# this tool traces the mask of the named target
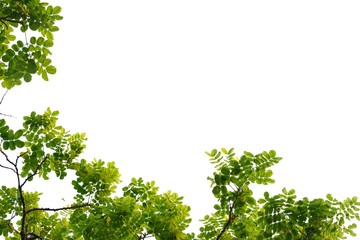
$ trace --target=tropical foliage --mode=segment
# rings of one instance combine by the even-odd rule
[[[160,192],[154,181],[145,181],[141,178],[133,179],[121,189],[117,189],[121,181],[119,171],[114,162],[107,162],[97,159],[90,161],[81,158],[85,145],[86,137],[84,133],[71,133],[58,124],[59,111],[53,111],[48,108],[43,114],[33,112],[23,118],[23,125],[19,129],[12,128],[6,116],[0,120],[0,171],[9,173],[10,177],[6,183],[1,183],[0,194],[0,235],[6,239],[71,239],[76,240],[121,239],[130,240],[150,238],[168,240],[207,239],[300,239],[343,239],[350,235],[355,236],[354,230],[356,226],[353,220],[360,220],[359,213],[360,202],[354,197],[339,201],[329,194],[323,199],[296,198],[295,190],[283,189],[281,193],[272,196],[266,191],[261,199],[254,199],[252,188],[256,185],[274,184],[271,167],[281,161],[274,150],[265,151],[255,155],[246,151],[239,157],[233,149],[213,150],[207,153],[215,169],[213,175],[209,178],[211,190],[217,202],[214,206],[214,212],[205,216],[198,234],[187,232],[190,222],[190,207],[183,204],[183,198],[172,191]],[[39,0],[0,0],[0,77],[2,88],[11,89],[24,81],[29,83],[36,74],[48,81],[48,74],[54,74],[57,70],[51,63],[50,57],[54,39],[53,33],[59,30],[55,23],[63,18],[59,15],[62,7],[50,5]],[[44,183],[56,178],[65,184],[71,183],[73,190],[72,200],[59,207],[41,206],[41,192],[26,190],[42,181]],[[18,40],[16,36],[21,36],[24,40]]]

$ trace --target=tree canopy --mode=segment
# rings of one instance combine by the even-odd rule
[[[52,54],[50,50],[54,43],[54,38],[53,33],[59,30],[55,23],[63,18],[59,14],[61,11],[61,7],[57,6],[54,7],[46,3],[39,0],[26,0],[22,1],[16,0],[2,0],[0,3],[0,55],[1,59],[0,68],[0,78],[2,87],[10,89],[16,85],[20,85],[23,81],[30,82],[34,74],[40,75],[44,80],[48,80],[48,74],[55,74],[56,70],[55,66],[51,65],[50,55]],[[17,32],[21,32],[22,40],[17,38]]]
[[[6,239],[72,239],[76,240],[105,239],[126,239],[130,240],[150,238],[168,240],[209,239],[320,239],[344,239],[348,236],[355,236],[355,220],[359,220],[360,203],[357,197],[338,200],[328,193],[324,198],[297,198],[295,190],[283,188],[281,193],[273,195],[265,191],[262,198],[256,199],[253,195],[253,186],[274,184],[271,167],[283,160],[272,150],[255,154],[245,151],[241,155],[237,155],[234,149],[214,149],[206,153],[210,158],[210,163],[214,165],[214,174],[209,177],[210,189],[217,201],[212,212],[204,217],[198,233],[188,233],[188,227],[191,222],[190,207],[183,203],[183,197],[172,191],[160,192],[154,181],[146,181],[141,178],[132,178],[130,182],[121,189],[117,189],[122,179],[115,162],[106,162],[97,158],[91,161],[80,158],[86,147],[86,135],[82,133],[71,133],[58,124],[59,112],[48,108],[41,114],[33,112],[23,118],[23,126],[17,129],[11,127],[11,121],[4,116],[0,121],[0,170],[10,172],[12,177],[6,184],[1,182],[0,197],[0,235]],[[11,89],[24,81],[29,83],[36,74],[48,81],[48,74],[56,74],[56,68],[51,63],[50,57],[54,39],[53,32],[59,31],[56,22],[62,19],[61,7],[50,5],[39,0],[0,0],[0,78],[3,89]],[[74,194],[71,202],[54,208],[40,205],[41,192],[26,190],[36,181],[49,181],[55,178],[62,180],[70,179]],[[18,36],[24,37],[25,41],[17,40]]]

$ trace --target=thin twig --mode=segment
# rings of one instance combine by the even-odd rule
[[[27,211],[26,210],[26,214],[27,214],[34,211],[55,211],[53,212],[65,210],[76,209],[84,207],[87,207],[91,205],[87,203],[84,204],[71,206],[69,207],[53,208],[33,208]]]
[[[8,92],[8,90],[6,90],[6,91],[3,95],[0,101],[0,105],[1,105],[3,101],[5,96]],[[8,117],[16,118],[15,117],[9,114],[0,113],[0,115]]]
[[[11,170],[12,171],[16,174],[16,171],[10,167],[4,166],[0,164],[0,167]]]
[[[15,165],[19,164],[18,163],[19,158],[24,156],[24,155],[28,153],[28,151],[22,153],[18,156],[17,157],[15,161]]]
[[[1,105],[3,101],[6,94],[7,94],[8,90],[6,90],[6,91],[3,95],[0,101],[0,105]]]
[[[15,116],[8,114],[0,113],[0,115],[8,117],[17,118]]]

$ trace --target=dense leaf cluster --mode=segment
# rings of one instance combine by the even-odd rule
[[[0,63],[0,79],[4,88],[10,89],[16,85],[20,85],[23,81],[30,82],[34,74],[40,75],[44,80],[48,80],[48,74],[55,74],[56,70],[55,66],[51,65],[51,61],[50,57],[51,53],[50,49],[54,43],[54,38],[53,33],[59,30],[55,23],[63,18],[59,14],[62,8],[58,6],[54,7],[39,0],[2,0],[0,3],[0,57],[2,61]],[[15,30],[22,32],[23,40],[18,40],[17,35]]]
[[[344,239],[348,235],[355,236],[356,225],[352,220],[360,220],[359,211],[360,202],[357,197],[349,198],[339,202],[329,194],[323,199],[314,199],[310,200],[306,197],[302,199],[296,199],[295,190],[282,189],[282,193],[272,196],[268,192],[264,192],[264,198],[254,200],[251,188],[252,184],[260,184],[265,185],[273,183],[272,172],[269,168],[281,160],[273,150],[255,155],[245,151],[241,157],[236,156],[233,149],[228,150],[223,148],[220,152],[215,149],[206,153],[211,157],[210,161],[215,164],[216,172],[209,178],[214,196],[218,199],[218,204],[214,205],[215,213],[208,215],[202,220],[204,225],[200,230],[199,239],[276,239],[282,240],[291,239]]]

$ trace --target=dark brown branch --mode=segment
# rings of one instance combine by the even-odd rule
[[[20,178],[20,174],[18,169],[17,164],[14,164],[15,169],[17,177],[18,189],[21,203],[22,207],[22,215],[21,222],[20,235],[22,240],[24,240],[26,237],[26,235],[24,231],[25,227],[26,215],[26,205],[25,200],[21,183]]]
[[[7,223],[8,227],[13,231],[18,234],[20,234],[13,226],[11,223],[10,219]]]
[[[15,170],[16,168],[16,164],[11,161],[10,160],[6,153],[5,152],[1,150],[0,152],[4,155],[7,162],[9,162],[13,167],[14,165]]]
[[[16,172],[13,168],[5,166],[4,166],[0,164],[0,167],[11,170],[12,171],[16,174]]]
[[[15,165],[17,165],[19,158],[24,156],[24,155],[28,153],[28,151],[22,153],[18,156],[17,157],[15,161]]]
[[[16,20],[7,18],[9,17],[7,16],[3,17],[1,17],[0,20],[2,23],[6,25],[6,23],[4,23],[4,21],[11,22],[15,23],[24,24],[24,21]]]
[[[6,28],[8,31],[8,26],[6,22],[4,20],[0,18],[0,21]]]
[[[47,159],[47,156],[44,157],[44,158],[40,163],[32,174],[27,177],[21,185],[21,187],[23,187],[27,181],[31,178],[32,178],[36,175],[43,164]],[[18,159],[20,156],[17,158]]]
[[[53,212],[64,210],[79,209],[77,208],[87,207],[91,205],[87,203],[84,204],[71,206],[69,207],[53,208],[33,208],[27,211],[26,210],[26,214],[31,213],[29,212],[40,211],[55,211]]]
[[[25,238],[28,239],[33,240],[38,239],[42,240],[42,238],[38,235],[32,232],[28,232],[25,234]]]
[[[241,188],[238,188],[235,199],[230,206],[229,210],[229,214],[227,222],[226,222],[221,231],[218,235],[216,239],[217,240],[219,240],[221,237],[225,232],[233,221],[237,216],[233,213],[235,206],[235,205],[241,194]]]

